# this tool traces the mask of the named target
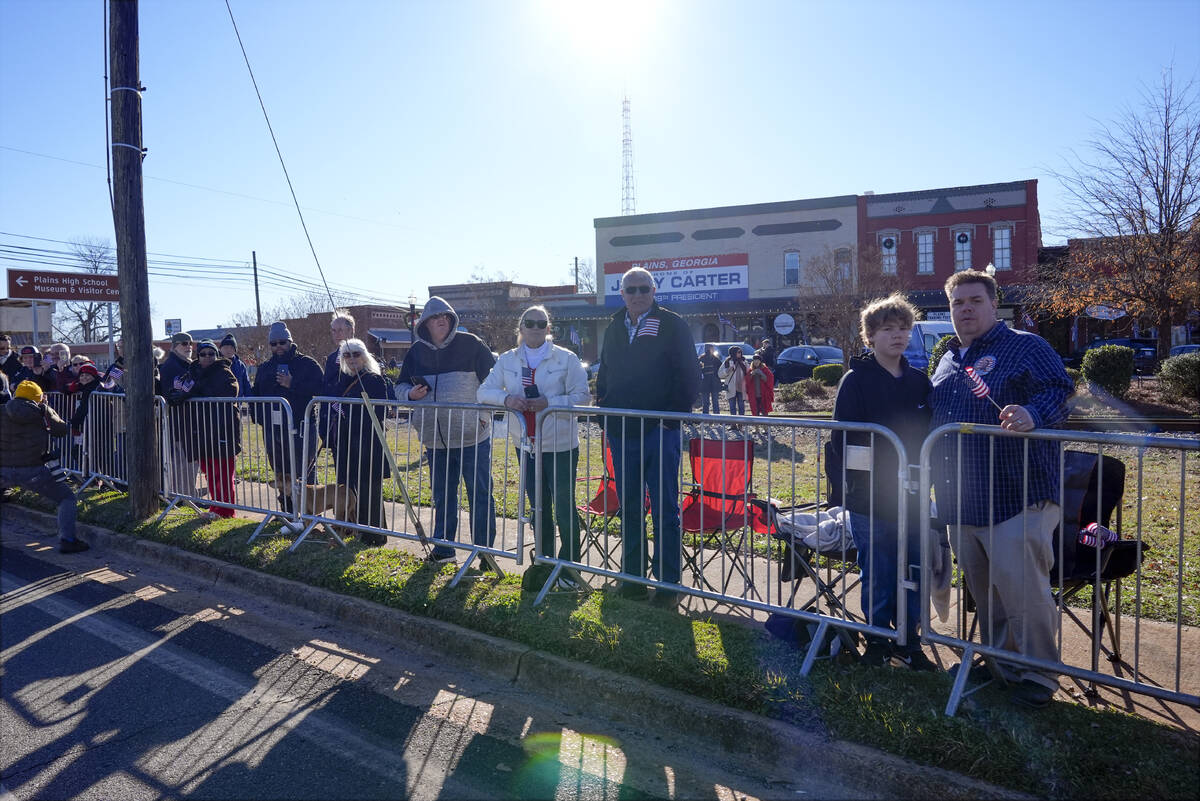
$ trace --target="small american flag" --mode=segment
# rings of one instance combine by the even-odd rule
[[[577,346],[581,345],[581,339],[576,327],[572,325],[569,329],[569,341]]]
[[[658,336],[660,320],[654,317],[647,317],[643,322],[636,335],[639,336]]]
[[[736,325],[731,321],[722,315],[718,312],[717,316],[719,322],[730,327],[733,331],[735,335],[740,335],[740,331]]]
[[[972,366],[966,366],[964,369],[970,381],[970,391],[978,398],[986,398],[990,394],[990,390],[988,386],[978,375]]]
[[[123,371],[119,366],[114,365],[109,368],[109,377],[114,380],[119,380],[123,375]]]

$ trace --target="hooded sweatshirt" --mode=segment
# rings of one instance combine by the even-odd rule
[[[43,465],[43,456],[48,449],[48,434],[55,437],[65,436],[69,430],[67,424],[49,407],[24,398],[13,398],[0,408],[0,467],[30,467]]]
[[[416,340],[405,357],[396,387],[396,397],[400,401],[418,406],[425,404],[477,404],[477,391],[495,364],[495,356],[478,336],[458,330],[459,316],[445,299],[434,296],[429,299],[415,328]],[[413,411],[412,422],[423,445],[434,449],[470,447],[490,436],[490,411],[477,412],[460,409],[442,409],[434,413],[427,411]],[[435,346],[429,333],[428,322],[432,316],[444,313],[452,315],[451,328],[445,340]],[[424,379],[431,389],[420,401],[408,398],[418,378]]]

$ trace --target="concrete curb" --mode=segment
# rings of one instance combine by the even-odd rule
[[[925,766],[855,743],[833,740],[777,720],[724,706],[642,680],[570,660],[503,639],[247,568],[194,552],[80,523],[77,530],[95,547],[170,567],[195,577],[338,620],[361,633],[378,638],[416,643],[467,665],[470,669],[506,679],[516,686],[573,704],[584,713],[628,723],[668,725],[705,745],[750,758],[763,765],[811,766],[829,779],[860,791],[864,797],[969,799],[986,798],[1024,799],[1032,797],[943,769]],[[2,514],[24,517],[26,521],[56,527],[55,516],[9,503]]]

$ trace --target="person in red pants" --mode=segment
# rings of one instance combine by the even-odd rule
[[[186,436],[183,445],[188,459],[199,462],[208,484],[210,498],[215,502],[204,516],[209,519],[235,516],[231,505],[236,503],[234,480],[235,457],[240,451],[240,418],[237,406],[232,400],[224,402],[195,402],[204,398],[237,398],[238,383],[228,360],[220,356],[214,342],[204,341],[197,346],[197,360],[190,365],[179,390],[173,391],[168,401],[173,405],[172,413],[185,415]]]

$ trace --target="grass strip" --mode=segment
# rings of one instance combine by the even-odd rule
[[[1200,781],[1200,737],[1137,717],[1055,701],[1045,710],[1029,711],[1012,706],[1000,690],[986,687],[954,719],[941,715],[951,686],[948,676],[825,662],[806,679],[798,675],[803,652],[767,636],[759,627],[733,620],[681,615],[602,591],[583,596],[552,596],[536,609],[515,575],[498,580],[490,576],[448,587],[453,571],[448,565],[437,569],[406,553],[351,544],[345,549],[310,548],[288,555],[289,540],[269,537],[246,543],[256,524],[239,518],[206,522],[187,512],[173,513],[161,522],[132,520],[125,494],[90,490],[81,497],[80,520],[211,556],[236,564],[512,640],[555,654],[651,681],[716,702],[773,717],[836,738],[865,744],[924,764],[957,771],[988,782],[1048,798],[1195,798]],[[20,493],[19,503],[49,511],[50,505],[30,493]]]

